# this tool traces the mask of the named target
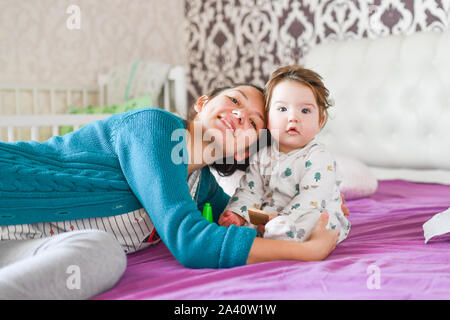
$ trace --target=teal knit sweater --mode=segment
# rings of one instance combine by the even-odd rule
[[[192,200],[187,183],[187,151],[184,121],[171,113],[156,108],[145,108],[112,116],[85,126],[78,130],[60,137],[53,137],[42,143],[32,141],[26,142],[0,143],[0,225],[7,225],[68,220],[119,215],[144,207],[163,241],[177,260],[183,265],[194,268],[222,268],[244,265],[257,232],[249,228],[233,226],[227,228],[209,222],[202,217],[200,210],[206,202],[210,202],[213,209],[214,221],[218,220],[228,201],[229,197],[216,182],[208,167],[203,167],[196,203]]]

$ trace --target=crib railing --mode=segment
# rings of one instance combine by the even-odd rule
[[[90,87],[38,85],[0,85],[0,140],[14,141],[17,140],[44,140],[48,138],[52,135],[57,135],[59,126],[66,125],[71,125],[77,127],[93,121],[98,120],[99,116],[103,118],[106,115],[86,115],[88,117],[75,115],[67,115],[69,107],[80,108],[85,108],[89,105],[98,105],[102,100],[99,95],[99,88],[90,86]]]
[[[59,127],[64,126],[72,126],[76,130],[81,126],[94,121],[106,118],[110,114],[68,114],[69,107],[77,108],[85,108],[90,105],[97,106],[107,105],[106,94],[108,79],[106,75],[99,75],[98,80],[98,87],[94,86],[81,87],[73,86],[29,85],[0,84],[0,141],[32,140],[41,141],[55,135],[59,135]],[[185,118],[187,114],[187,96],[185,72],[183,66],[176,66],[171,69],[160,96],[154,103],[167,111],[175,113]]]
[[[82,108],[86,107],[90,104],[104,102],[99,95],[99,88],[95,87],[77,87],[41,85],[0,85],[0,113],[4,114],[7,112],[19,115],[26,114],[43,114],[41,113],[55,114],[64,110],[67,106],[75,105]],[[9,97],[8,100],[4,96]]]
[[[87,124],[91,122],[103,119],[111,115],[109,114],[100,114],[78,115],[66,115],[62,114],[58,115],[28,115],[22,116],[18,115],[6,116],[0,116],[0,127],[7,128],[7,141],[11,142],[17,140],[16,138],[15,129],[23,127],[29,128],[31,140],[40,141],[39,130],[40,127],[48,127],[50,124],[51,130],[51,135],[55,136],[59,135],[59,130],[61,126],[73,126],[74,131],[80,128],[80,126]]]

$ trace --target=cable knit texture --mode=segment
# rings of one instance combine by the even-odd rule
[[[221,227],[204,219],[200,210],[206,202],[211,202],[215,222],[228,202],[229,197],[216,182],[208,167],[203,168],[196,204],[192,199],[187,184],[187,160],[184,121],[171,113],[155,108],[145,108],[113,116],[93,123],[61,137],[54,137],[42,143],[32,141],[28,142],[0,143],[0,225],[6,225],[79,219],[123,214],[144,207],[162,239],[177,260],[185,266],[197,268],[216,268],[231,267],[245,264],[251,246],[256,235],[254,230],[242,227]],[[184,161],[174,161],[173,155],[175,149]]]

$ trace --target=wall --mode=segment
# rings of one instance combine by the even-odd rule
[[[41,82],[60,84],[95,85],[98,73],[105,72],[112,66],[140,59],[157,59],[170,64],[186,64],[184,9],[182,0],[0,0],[0,83],[37,83]],[[77,5],[80,9],[80,29],[69,29],[66,22],[72,15],[65,10],[71,5]]]
[[[302,0],[281,0],[277,1],[261,0],[190,0],[185,2],[186,16],[189,28],[188,56],[189,72],[189,91],[190,101],[213,88],[234,82],[251,82],[263,86],[271,72],[279,65],[294,63],[301,63],[303,55],[314,45],[327,41],[366,37],[374,38],[394,34],[409,34],[425,30],[442,30],[448,27],[450,0]]]
[[[98,74],[107,72],[111,67],[140,59],[157,60],[174,65],[185,65],[187,61],[186,38],[186,30],[183,0],[0,0],[0,84],[33,86],[37,84],[61,86],[96,86]],[[29,90],[5,90],[0,92],[0,114],[66,113],[69,105],[76,107],[98,104],[98,94],[88,93],[84,100],[82,91],[76,92],[68,98],[68,94],[64,91],[54,92],[53,97],[49,91],[40,91],[36,99],[33,98],[33,92]],[[19,128],[14,131],[17,140],[26,140],[30,139],[30,129]],[[51,128],[41,127],[39,133],[40,137],[48,137],[51,133]],[[79,20],[74,16],[75,12],[67,9],[73,4],[79,8]],[[0,128],[0,140],[6,140],[6,128]],[[50,99],[54,101],[54,110],[50,110]],[[16,110],[16,103],[21,107]]]

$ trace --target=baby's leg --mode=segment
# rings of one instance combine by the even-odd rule
[[[0,299],[87,299],[103,292],[115,285],[122,275],[126,267],[126,255],[116,239],[106,232],[98,230],[82,230],[69,232],[46,238],[26,240],[12,240],[0,241]]]
[[[309,213],[305,213],[298,217],[291,216],[280,216],[273,219],[265,225],[265,229],[264,238],[283,240],[287,240],[303,242],[309,239],[312,231],[317,223],[321,213],[317,211]],[[342,242],[348,235],[350,227],[348,220],[342,215],[338,216],[335,214],[329,214],[328,224],[325,228],[340,231],[338,243]]]
[[[302,242],[308,240],[314,227],[315,227],[320,216],[320,212],[312,212],[310,213],[306,213],[296,218],[286,215],[277,217],[271,220],[265,225],[265,229],[264,238],[283,240],[288,240]]]
[[[325,229],[339,231],[338,244],[344,240],[348,236],[350,225],[347,219],[343,216],[342,212],[338,217],[338,213],[333,214],[328,211],[328,222]],[[308,240],[314,227],[315,227],[321,214],[322,213],[315,212],[313,213],[305,214],[300,217],[293,222],[297,230],[305,230],[304,237],[296,241],[304,241]]]

